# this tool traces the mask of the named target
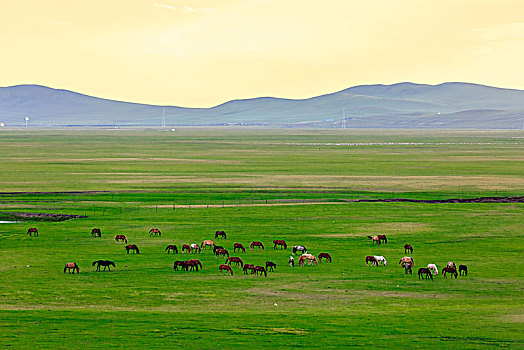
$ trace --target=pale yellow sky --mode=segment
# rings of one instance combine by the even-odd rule
[[[524,90],[524,0],[133,0],[0,0],[0,86],[31,83],[66,89],[100,97],[144,103],[200,107],[208,107],[233,99],[266,96],[304,98],[340,90],[354,85],[379,83],[388,84],[407,81],[434,84],[449,81],[463,81]]]

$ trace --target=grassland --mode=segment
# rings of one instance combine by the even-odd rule
[[[242,348],[311,347],[336,348],[356,346],[383,348],[482,348],[501,347],[520,348],[524,347],[523,270],[524,203],[496,204],[353,203],[346,200],[396,197],[425,199],[490,196],[519,196],[524,192],[524,133],[517,131],[329,131],[288,130],[184,129],[173,132],[134,130],[53,130],[39,131],[13,130],[0,132],[0,168],[0,218],[10,212],[35,212],[85,215],[89,217],[58,222],[39,221],[20,224],[0,224],[0,345],[16,348]],[[238,254],[245,261],[262,265],[268,259],[279,265],[267,278],[242,275],[238,268],[233,276],[219,276],[217,265],[222,262],[205,250],[199,257],[205,268],[198,272],[173,272],[172,263],[177,257],[164,253],[165,246],[207,240],[220,228],[229,234],[223,245],[232,250],[233,243],[260,240],[266,244],[266,250]],[[440,268],[449,260],[468,265],[471,274],[466,278],[423,281],[404,274],[398,264],[406,241],[414,246],[415,269],[435,262]],[[284,238],[290,245],[305,244],[312,253],[330,252],[334,263],[288,268],[289,251],[273,251],[270,241]],[[140,255],[126,254],[122,245],[114,243],[113,236],[122,233],[141,248]],[[105,258],[117,262],[113,272],[96,272],[90,262]],[[388,266],[373,269],[364,264],[365,255],[385,255]],[[76,261],[82,270],[78,276],[61,273],[66,261]],[[366,235],[387,233],[388,245],[372,246]],[[148,230],[157,226],[164,232],[161,238],[148,237]],[[41,234],[36,238],[24,234],[29,226],[37,226]],[[92,227],[101,227],[102,239],[91,238]]]

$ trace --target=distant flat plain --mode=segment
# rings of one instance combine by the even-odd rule
[[[88,216],[60,222],[32,221],[20,224],[0,224],[0,309],[1,345],[16,348],[126,348],[240,348],[311,347],[336,348],[354,346],[390,348],[490,348],[495,346],[524,347],[523,276],[524,203],[429,204],[425,203],[362,203],[349,200],[389,198],[435,199],[524,195],[524,131],[382,130],[200,128],[178,128],[174,131],[125,129],[113,130],[35,129],[0,129],[0,193],[0,220],[12,220],[12,212],[64,213]],[[188,260],[188,255],[168,255],[164,250],[167,244],[198,243],[205,239],[214,239],[215,230],[225,230],[229,237],[219,243],[232,251],[234,242],[262,241],[267,249],[236,254],[246,262],[262,265],[267,259],[277,263],[277,270],[264,277],[246,276],[236,267],[233,276],[219,276],[217,264],[225,262],[206,250],[197,256],[205,268],[198,272],[172,271],[173,260]],[[273,239],[285,239],[289,245],[306,245],[311,253],[329,252],[334,263],[292,268],[286,265],[291,251],[272,250]],[[469,266],[469,276],[449,280],[439,275],[427,281],[416,278],[417,268],[436,262],[440,270],[449,260]],[[405,242],[414,246],[415,275],[405,275],[399,264]],[[114,234],[124,234],[142,250],[140,255],[127,255],[122,245],[114,242]],[[113,272],[96,272],[91,262],[105,258],[116,262]],[[384,267],[366,267],[365,255],[384,255],[389,263]],[[374,247],[366,235],[387,234],[389,243]],[[80,275],[62,274],[67,261],[79,263]],[[26,236],[28,227],[39,227],[40,237]],[[162,237],[148,237],[151,227],[161,228]],[[93,227],[101,227],[103,238],[91,238]]]

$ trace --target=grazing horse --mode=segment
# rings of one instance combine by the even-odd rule
[[[225,264],[221,264],[220,266],[219,264],[219,272],[222,273],[223,273],[223,271],[229,272],[232,277],[233,275],[233,271],[231,267],[231,266]]]
[[[418,278],[421,279],[421,275],[423,280],[425,274],[425,279],[429,279],[427,278],[429,277],[433,280],[432,274],[430,269],[428,268],[419,268],[418,273]]]
[[[215,252],[216,258],[217,258],[221,255],[225,257],[226,255],[229,258],[230,255],[229,254],[227,250],[228,249],[217,249]]]
[[[72,274],[76,273],[75,272],[75,269],[79,274],[79,269],[78,265],[74,262],[69,262],[65,264],[64,270],[64,274],[66,273],[66,269],[70,274],[72,269]]]
[[[251,274],[253,274],[255,271],[255,266],[252,264],[244,264],[243,270],[246,275],[248,274],[247,270],[251,270]]]
[[[443,268],[442,270],[444,278],[446,278],[446,273],[450,273],[452,276],[452,278],[454,274],[455,278],[457,278],[458,274],[456,268],[446,266],[448,267]]]
[[[252,241],[250,245],[250,249],[252,250],[255,248],[253,247],[258,247],[259,250],[261,248],[263,251],[264,249],[264,244],[263,246],[262,242],[258,241]]]
[[[381,264],[381,262],[383,266],[386,266],[387,262],[387,261],[384,256],[374,256],[377,262],[377,266]]]
[[[448,262],[447,265],[447,267],[451,268],[455,268],[456,270],[456,264],[453,262]]]
[[[367,236],[368,238],[372,240],[372,244],[377,243],[379,246],[381,242],[381,241],[378,236]]]
[[[304,246],[294,246],[293,249],[292,254],[295,255],[295,253],[300,252],[302,252],[302,254],[307,254],[307,248]]]
[[[161,234],[161,231],[157,228],[153,228],[149,231],[151,237],[152,236],[157,236],[157,234],[160,238]]]
[[[242,250],[245,254],[245,249],[243,245],[240,243],[234,243],[234,252],[236,252],[236,249]]]
[[[461,277],[463,274],[463,272],[466,277],[468,274],[468,270],[466,265],[459,265],[459,272]]]
[[[255,271],[255,275],[258,275],[259,272],[261,277],[263,273],[264,274],[266,278],[267,277],[267,273],[266,269],[262,266],[255,266],[254,271]]]
[[[186,250],[188,253],[192,253],[192,251],[191,247],[187,244],[183,244],[182,247],[182,252],[183,254]]]
[[[410,263],[412,268],[413,266],[414,268],[414,262],[413,258],[406,256],[400,259],[399,264],[403,265],[401,264],[405,263]]]
[[[139,254],[140,252],[139,253],[139,249],[136,244],[131,244],[129,245],[128,245],[124,248],[127,250],[127,254],[129,254],[129,251],[132,250],[134,251],[132,252]]]
[[[219,246],[215,245],[213,249],[213,253],[215,254],[218,249],[226,249],[222,246]]]
[[[379,242],[384,241],[385,244],[387,244],[387,239],[386,235],[378,235],[379,241],[381,241]]]
[[[199,245],[194,243],[192,243],[191,246],[191,250],[192,252],[197,251],[199,252],[197,253],[201,253],[201,249]]]
[[[215,238],[217,238],[221,237],[225,239],[227,238],[227,236],[225,232],[223,231],[216,231],[215,236]]]
[[[276,249],[278,244],[281,248],[282,249],[287,249],[287,245],[284,240],[275,240],[273,241],[274,245],[274,249]]]
[[[210,240],[205,240],[201,243],[200,247],[203,249],[206,249],[208,245],[209,246],[212,248],[216,247],[215,246],[215,245],[214,241]]]
[[[366,264],[367,266],[371,266],[369,264],[370,262],[372,267],[374,263],[376,267],[377,265],[378,267],[378,262],[375,257],[376,256],[366,256],[366,260],[365,258]]]
[[[97,265],[96,271],[100,271],[100,267],[103,266],[105,271],[107,267],[110,272],[110,266],[111,266],[115,267],[115,263],[111,261],[105,260],[97,260],[92,263],[92,267],[93,266]]]
[[[188,260],[183,262],[182,270],[190,271],[194,271],[196,267],[197,271],[198,271],[198,267],[195,261],[191,260]]]
[[[121,241],[125,241],[126,245],[128,243],[127,238],[125,235],[117,234],[115,237],[115,242]]]
[[[433,274],[438,275],[438,269],[436,265],[437,264],[429,264],[428,263],[427,268],[431,270]]]
[[[240,264],[243,268],[244,264],[241,258],[239,257],[228,257],[225,263],[229,265],[231,265],[231,263],[236,263],[237,268],[239,265]]]
[[[92,237],[101,237],[101,232],[99,228],[93,228],[91,233]]]
[[[293,256],[290,256],[288,262],[290,267],[294,267],[294,260]]]
[[[311,265],[314,263],[315,265],[319,265],[318,264],[317,258],[314,255],[310,254],[303,254],[299,259],[299,266],[304,266],[306,259],[309,265]]]
[[[176,245],[169,245],[165,248],[165,251],[169,252],[167,253],[170,254],[170,252],[172,249],[174,253],[178,254],[178,249]]]
[[[176,270],[178,270],[179,265],[183,271],[185,265],[184,261],[180,261],[176,260],[178,261],[174,261],[174,265],[173,269]]]
[[[405,252],[406,255],[409,250],[411,252],[409,253],[413,253],[413,247],[409,244],[405,244],[404,246]]]
[[[196,259],[190,259],[190,261],[195,263],[196,271],[200,270],[199,269],[199,266],[202,271],[202,264],[200,260]]]
[[[271,271],[272,272],[274,268],[275,270],[277,266],[278,265],[270,261],[266,261],[266,269],[267,271]]]
[[[332,258],[329,253],[321,253],[318,255],[319,261],[320,262],[322,262],[323,257],[324,258],[331,263],[332,262]]]
[[[35,237],[39,235],[37,228],[29,228],[27,232],[28,235],[31,236],[32,236],[33,233]]]
[[[409,271],[409,274],[412,274],[412,265],[410,263],[406,262],[401,266],[405,269],[405,274],[408,274]]]

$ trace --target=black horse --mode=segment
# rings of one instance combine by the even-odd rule
[[[91,233],[92,237],[99,237],[100,239],[101,235],[101,232],[99,228],[93,228]]]
[[[176,245],[168,245],[165,250],[166,251],[168,252],[168,255],[172,249],[174,253],[178,254],[178,249]]]
[[[223,231],[216,231],[215,236],[215,238],[218,238],[219,236],[225,239],[227,238],[227,236],[225,232]]]
[[[420,280],[422,276],[422,279],[428,279],[429,276],[433,281],[433,279],[432,274],[430,269],[426,268],[419,268],[418,272],[418,276]]]
[[[103,266],[105,271],[107,267],[110,272],[110,266],[111,266],[115,267],[115,263],[111,261],[105,260],[97,260],[92,263],[92,267],[93,266],[97,265],[96,271],[100,271],[100,267]]]
[[[468,269],[466,265],[459,265],[459,270],[460,276],[462,276],[464,272],[464,276],[467,276],[468,274]]]
[[[274,263],[270,261],[266,261],[266,270],[269,271],[273,271],[274,267],[276,270],[277,265]]]

